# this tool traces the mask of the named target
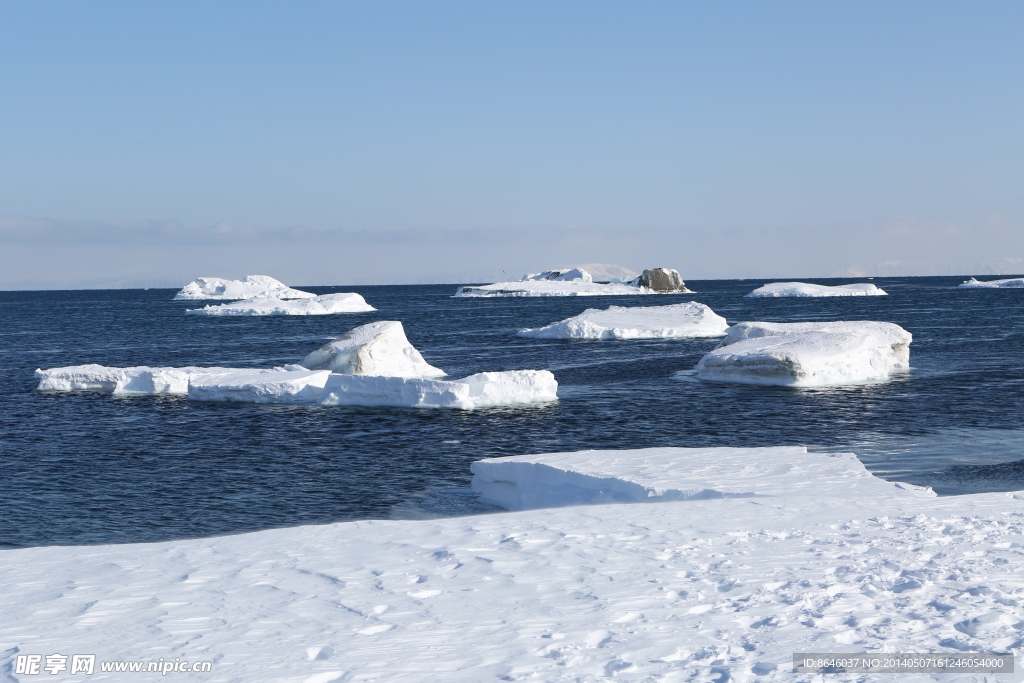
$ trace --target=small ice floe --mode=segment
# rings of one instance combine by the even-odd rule
[[[486,372],[451,381],[426,379],[336,374],[331,375],[318,402],[320,406],[374,406],[471,409],[497,406],[551,402],[557,400],[557,382],[551,372],[544,370],[523,370],[519,371]]]
[[[645,270],[640,277],[626,283],[594,283],[592,275],[582,268],[573,268],[526,275],[520,281],[461,287],[456,291],[455,297],[515,297],[572,296],[629,295],[689,292],[676,270],[660,268]]]
[[[524,337],[555,339],[635,339],[715,337],[724,335],[729,326],[725,318],[716,314],[708,306],[695,302],[689,302],[662,306],[640,307],[611,306],[607,309],[588,309],[576,316],[539,328],[519,330],[516,335]]]
[[[641,503],[736,498],[817,495],[823,490],[842,490],[849,498],[888,497],[895,496],[934,497],[935,493],[926,487],[894,483],[874,477],[852,453],[810,453],[803,447],[723,448],[663,448],[587,451],[492,458],[471,463],[472,487],[480,496],[480,502],[512,510],[614,503]]]
[[[413,378],[441,377],[447,374],[442,370],[426,363],[419,351],[407,340],[402,323],[398,321],[378,321],[354,328],[342,337],[327,344],[306,356],[301,365],[311,370],[327,369],[335,373]]]
[[[187,395],[189,383],[193,378],[205,374],[216,374],[235,371],[255,373],[264,373],[306,369],[295,365],[271,369],[238,369],[218,367],[151,367],[147,366],[119,367],[109,367],[93,364],[45,369],[36,369],[35,374],[40,381],[37,390],[52,392],[89,391],[107,392],[120,396]]]
[[[748,297],[822,297],[845,296],[879,296],[888,293],[871,283],[862,283],[843,285],[829,286],[798,282],[779,282],[777,283],[770,283],[758,288],[746,295]]]
[[[189,283],[174,296],[175,300],[198,300],[207,299],[238,300],[271,297],[282,299],[291,299],[314,298],[315,294],[291,288],[274,278],[264,275],[248,275],[240,280],[231,280],[213,277],[200,277]]]
[[[980,281],[973,277],[957,286],[960,288],[1024,288],[1024,278],[1016,278],[985,281]]]
[[[222,316],[268,316],[291,315],[323,315],[366,312],[377,310],[365,302],[362,296],[356,293],[337,293],[301,299],[287,300],[274,297],[253,298],[220,305],[208,305],[201,309],[192,309],[184,311],[186,315]]]
[[[886,380],[892,372],[909,367],[909,345],[912,340],[912,334],[892,323],[866,321],[849,322],[795,323],[741,323],[729,329],[725,338],[716,349],[704,356],[696,367],[696,376],[702,380],[748,384],[805,387],[839,385]]]

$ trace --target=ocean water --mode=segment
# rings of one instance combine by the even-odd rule
[[[253,318],[185,317],[182,311],[197,304],[172,301],[173,290],[0,292],[0,547],[159,541],[333,521],[484,513],[465,492],[473,459],[517,454],[606,448],[804,445],[814,450],[853,451],[879,477],[934,486],[942,494],[1024,488],[1024,290],[956,290],[963,277],[873,279],[890,297],[744,299],[762,280],[691,281],[695,294],[636,297],[454,299],[455,286],[307,287],[315,292],[359,291],[378,311],[354,315]],[[551,369],[560,383],[558,403],[472,411],[208,404],[177,398],[116,398],[102,393],[39,394],[34,369],[75,364],[269,366],[295,362],[333,337],[373,320],[399,320],[426,360],[457,377],[488,370]],[[792,389],[703,383],[693,377],[692,368],[717,340],[573,341],[518,339],[516,329],[540,326],[596,306],[665,304],[690,300],[703,302],[731,321],[877,320],[894,322],[914,333],[910,370],[885,383],[826,389]]]

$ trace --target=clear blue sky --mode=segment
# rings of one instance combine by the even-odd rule
[[[481,249],[458,252],[500,270],[489,236],[520,230],[543,252],[543,234],[629,233],[635,251],[591,249],[579,262],[629,260],[635,269],[662,252],[642,234],[679,237],[702,234],[706,240],[769,231],[814,243],[787,267],[811,276],[831,235],[867,230],[877,237],[912,227],[924,236],[957,230],[965,236],[947,256],[962,254],[973,230],[982,230],[992,259],[1024,256],[1024,6],[1021,2],[533,2],[27,2],[0,3],[0,214],[11,232],[42,220],[53,250],[81,223],[176,221],[186,228],[221,225],[267,231],[295,228],[347,232],[475,231]],[[176,261],[158,276],[231,275],[275,265],[270,253],[216,270],[217,260]],[[528,249],[508,267],[539,268],[574,260],[569,248],[530,259]],[[426,238],[403,242],[389,254],[397,263],[437,248],[437,239]],[[855,270],[912,256],[881,251],[844,264]],[[423,278],[457,273],[437,252],[438,266]],[[721,263],[720,276],[744,275]]]

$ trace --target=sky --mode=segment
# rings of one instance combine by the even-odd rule
[[[684,279],[1022,273],[1024,262],[1024,3],[873,0],[858,2],[631,2],[577,1],[373,2],[62,2],[39,0],[0,3],[0,289],[171,285],[197,277],[264,273],[296,285],[490,281],[582,262],[679,269]]]

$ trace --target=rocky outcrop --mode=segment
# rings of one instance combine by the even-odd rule
[[[636,282],[639,286],[648,288],[659,293],[686,293],[692,291],[685,287],[685,283],[682,280],[679,272],[673,269],[661,268],[656,268],[652,269],[645,269]]]

